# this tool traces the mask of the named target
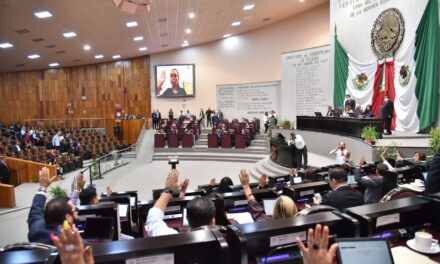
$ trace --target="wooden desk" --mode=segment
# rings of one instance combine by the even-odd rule
[[[367,126],[371,125],[376,127],[376,131],[379,133],[379,137],[381,137],[383,130],[383,119],[367,118],[362,119],[356,118],[346,118],[324,117],[302,116],[297,116],[297,129],[302,130],[309,130],[325,132],[350,136],[358,138],[361,138],[362,129]]]

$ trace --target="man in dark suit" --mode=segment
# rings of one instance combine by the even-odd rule
[[[346,109],[347,106],[351,106],[350,107],[354,112],[354,110],[356,106],[355,100],[353,98],[352,100],[350,94],[348,94],[347,93],[346,98],[344,105],[344,109]]]
[[[10,174],[9,168],[5,159],[0,159],[0,175],[1,181],[2,183],[9,184],[9,180]]]
[[[393,104],[389,98],[389,96],[385,94],[384,103],[382,107],[382,117],[384,120],[386,132],[385,134],[387,135],[391,135],[391,123],[394,109]]]
[[[322,200],[314,197],[314,204],[319,204],[332,206],[340,210],[350,207],[362,205],[364,204],[364,197],[362,193],[357,190],[350,187],[347,183],[347,172],[341,167],[336,167],[330,171],[329,175],[330,181],[330,187],[334,190],[323,196]]]
[[[425,194],[432,194],[440,192],[440,151],[436,151],[438,152],[435,154],[430,166],[425,183]]]
[[[68,197],[55,198],[48,202],[45,207],[47,187],[56,179],[56,176],[50,177],[48,168],[44,167],[39,173],[39,183],[40,187],[34,197],[27,221],[29,230],[28,235],[29,242],[36,242],[48,244],[53,244],[50,234],[57,235],[61,228],[60,228],[65,220],[71,225],[78,217],[75,207]]]

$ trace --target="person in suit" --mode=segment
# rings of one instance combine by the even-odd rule
[[[39,189],[34,197],[27,221],[29,230],[28,235],[29,242],[36,242],[48,244],[53,244],[51,236],[58,234],[61,229],[60,226],[62,226],[65,220],[71,226],[78,217],[75,207],[68,197],[61,197],[50,200],[45,207],[46,199],[46,192],[48,187],[56,178],[56,176],[50,177],[49,169],[45,166],[39,173]]]
[[[6,159],[0,159],[0,175],[2,183],[9,184],[10,172],[8,165],[6,161]]]
[[[333,107],[329,105],[328,108],[328,112],[327,110],[326,116],[327,116],[329,117],[334,116],[334,110],[331,108]]]
[[[386,132],[385,134],[387,135],[391,135],[392,134],[391,129],[391,123],[393,115],[394,108],[393,106],[393,102],[390,100],[388,95],[385,95],[384,102],[382,109],[382,117],[384,120]]]
[[[425,183],[425,194],[432,194],[440,192],[440,151],[436,151],[438,152],[435,154],[430,166]]]
[[[349,109],[353,109],[351,110],[355,109],[356,105],[356,103],[354,99],[351,99],[351,97],[349,93],[348,95],[347,93],[346,98],[344,105],[345,110],[346,109],[348,105],[351,108]]]
[[[341,167],[337,167],[332,169],[329,174],[330,182],[329,184],[333,191],[330,192],[322,197],[322,200],[318,198],[314,197],[314,204],[319,204],[332,206],[340,210],[350,207],[362,205],[364,204],[364,197],[362,193],[357,190],[350,187],[347,183],[347,172]]]
[[[161,120],[161,114],[159,110],[159,109],[156,110],[157,118],[157,128],[160,128]]]
[[[155,130],[157,127],[157,114],[155,110],[154,109],[151,115],[152,119],[153,127]]]

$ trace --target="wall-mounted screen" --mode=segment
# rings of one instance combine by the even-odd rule
[[[169,65],[156,65],[155,68],[156,92],[156,97],[182,97],[195,96],[195,64],[177,64],[173,65],[171,64]]]

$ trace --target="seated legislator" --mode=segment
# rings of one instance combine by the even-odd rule
[[[258,222],[267,220],[272,219],[278,219],[290,217],[294,216],[299,212],[293,200],[289,197],[284,195],[280,196],[276,199],[275,204],[273,208],[272,218],[266,214],[263,207],[257,202],[254,196],[250,187],[249,180],[249,175],[245,170],[241,170],[239,175],[241,184],[245,193],[248,202],[250,214],[251,214],[253,219]],[[260,176],[259,188],[264,188],[267,184],[267,176],[265,175]]]
[[[362,113],[362,116],[366,118],[374,118],[375,116],[371,105],[367,105],[365,109]]]
[[[321,200],[315,197],[314,200],[314,204],[330,205],[340,210],[350,207],[362,205],[364,204],[364,198],[362,193],[355,189],[352,189],[347,183],[347,174],[346,170],[340,167],[336,167],[329,172],[330,183],[329,184],[333,191],[330,192],[323,196]]]
[[[163,219],[165,210],[169,201],[172,197],[173,192],[179,188],[178,179],[179,172],[174,169],[169,174],[166,181],[166,186],[163,192],[152,208],[149,210],[146,223],[146,229],[150,237],[166,235],[178,234],[178,231],[167,226]],[[196,197],[187,204],[187,219],[191,230],[200,229],[210,225],[215,225],[215,215],[216,211],[214,203],[208,197]],[[188,183],[188,180],[185,180],[181,188],[181,197],[183,192],[185,194]]]
[[[360,185],[365,187],[364,200],[366,205],[367,204],[377,203],[386,193],[382,193],[384,177],[385,171],[389,171],[386,165],[382,163],[380,163],[376,165],[376,171],[377,177],[376,175],[368,176],[364,176],[358,179],[357,181]]]
[[[51,235],[58,234],[65,220],[71,225],[78,218],[75,207],[68,197],[61,197],[50,200],[45,207],[47,187],[56,179],[56,176],[50,177],[49,169],[45,167],[39,171],[39,187],[38,191],[34,197],[27,221],[29,230],[28,235],[29,242],[36,242],[48,244],[52,244]]]
[[[430,169],[429,169],[425,183],[425,194],[432,194],[440,192],[440,151],[438,151],[434,156],[434,157],[431,163]]]

